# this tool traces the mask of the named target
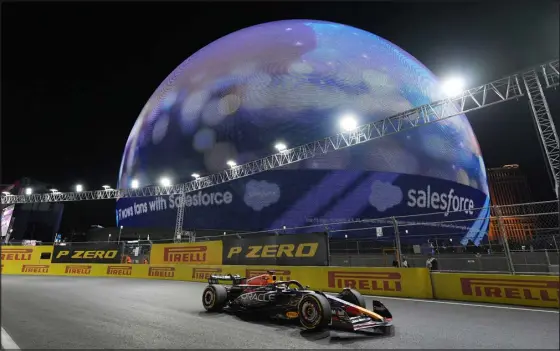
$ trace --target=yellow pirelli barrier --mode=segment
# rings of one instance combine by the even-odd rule
[[[14,263],[3,268],[2,274],[39,275],[78,276],[130,278],[165,279],[201,282],[206,282],[211,274],[238,274],[242,276],[251,277],[263,274],[270,270],[275,270],[278,280],[289,280],[294,279],[317,290],[337,292],[346,287],[352,287],[364,294],[369,295],[424,298],[432,298],[432,290],[427,269],[419,268],[400,269],[396,268],[353,268],[331,267],[289,267],[259,266],[233,266],[195,265],[177,264],[173,265],[155,264],[68,264],[54,263],[38,264]]]
[[[51,263],[41,264],[19,263],[15,263],[4,266],[1,274],[32,275],[70,276],[79,277],[104,277],[127,278],[158,279],[180,280],[187,281],[191,280],[192,270],[189,266],[183,265],[153,265],[131,264],[75,264]]]
[[[346,287],[355,288],[363,294],[368,295],[451,300],[559,308],[559,295],[560,283],[557,276],[522,276],[482,274],[435,273],[430,274],[428,270],[423,268],[357,268],[335,267],[256,266],[165,264],[107,264],[51,263],[46,259],[41,260],[41,253],[49,248],[42,248],[36,252],[8,250],[1,253],[7,259],[2,262],[2,274],[25,275],[52,275],[57,276],[159,279],[206,282],[211,274],[236,274],[247,277],[253,277],[274,269],[278,280],[297,280],[313,289],[331,292],[337,292]]]
[[[280,267],[266,266],[200,266],[192,268],[192,276],[187,280],[205,282],[211,274],[238,274],[242,276],[251,277],[265,273],[270,270],[275,270],[278,280],[287,280],[294,279],[300,281],[303,285],[308,285],[314,289],[333,292],[341,291],[345,287],[353,287],[363,294],[370,295],[423,298],[433,298],[432,289],[428,270],[424,268],[408,268],[404,269],[394,268],[360,268],[326,267],[302,267],[284,266]]]
[[[22,263],[35,264],[50,263],[53,250],[53,246],[3,246],[0,248],[1,254],[2,271],[6,265],[6,267],[13,264]]]
[[[540,307],[548,307],[559,308],[559,296],[560,282],[558,276],[535,276],[480,274],[438,273],[432,273],[432,282],[434,293],[434,298],[439,299],[516,305]]]
[[[198,243],[162,244],[153,244],[151,249],[150,258],[150,263],[155,264],[176,264],[199,265],[222,265],[222,252],[223,246],[222,241],[208,241],[210,242]]]

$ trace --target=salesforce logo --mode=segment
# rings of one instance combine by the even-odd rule
[[[264,181],[259,181],[251,180],[246,184],[245,189],[244,200],[245,204],[251,208],[255,211],[260,211],[264,208],[269,206],[279,201],[281,193],[280,188],[277,184]]]
[[[401,203],[403,199],[403,194],[401,189],[397,186],[383,181],[375,180],[372,184],[371,188],[371,192],[369,198],[369,202],[377,211],[382,212],[397,205]]]
[[[202,193],[202,191],[200,191],[193,195],[187,194],[185,197],[185,207],[197,207],[202,206],[204,207],[217,205],[217,206],[230,204],[233,200],[233,196],[231,192],[228,191],[222,192]],[[181,202],[181,195],[177,194],[169,195],[169,208],[172,209],[180,206]]]
[[[438,211],[444,211],[444,216],[448,216],[450,212],[463,212],[469,215],[474,215],[474,200],[456,195],[454,188],[445,193],[440,193],[432,190],[430,184],[424,189],[410,189],[407,194],[408,198],[406,205],[412,208],[432,209]],[[378,212],[383,212],[402,203],[403,199],[403,193],[400,187],[388,182],[384,182],[376,179],[372,184],[369,198],[369,202]]]
[[[451,211],[456,212],[463,212],[469,215],[473,215],[474,201],[469,198],[457,196],[454,189],[450,189],[448,193],[440,193],[436,191],[432,192],[429,184],[426,189],[410,189],[408,192],[408,197],[407,206],[414,208],[432,209],[445,211],[444,216],[448,216]]]

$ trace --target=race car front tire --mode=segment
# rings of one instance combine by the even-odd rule
[[[308,293],[300,301],[298,305],[298,314],[300,322],[303,328],[310,331],[317,331],[326,328],[331,322],[332,312],[330,304],[326,297],[316,293]]]
[[[205,309],[210,312],[221,312],[227,303],[228,294],[227,290],[224,286],[220,285],[208,285],[204,290],[202,297],[202,302]]]
[[[347,302],[354,304],[363,308],[367,308],[365,300],[361,293],[354,289],[344,289],[340,294],[340,298]]]

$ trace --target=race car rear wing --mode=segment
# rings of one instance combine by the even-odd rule
[[[239,275],[225,274],[227,275],[211,275],[208,279],[208,283],[211,284],[219,284],[221,280],[222,281],[231,281],[233,285],[242,284],[245,280],[245,278],[244,278]]]

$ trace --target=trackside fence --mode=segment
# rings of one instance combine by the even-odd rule
[[[276,236],[302,234],[313,232],[327,232],[329,239],[329,265],[334,266],[361,267],[428,267],[441,272],[459,272],[557,275],[559,271],[560,243],[559,210],[557,200],[504,206],[495,206],[470,210],[432,212],[416,215],[369,219],[365,218],[352,218],[325,221],[317,218],[309,218],[306,224],[298,227],[283,227],[278,229],[254,232],[237,232],[229,230],[216,230],[211,233],[190,229],[180,238],[153,240],[144,239],[120,241],[109,238],[107,242],[118,246],[122,263],[144,264],[149,263],[152,244],[187,242],[200,242],[264,236]],[[53,245],[57,246],[97,245],[101,242],[61,242]],[[54,243],[28,242],[10,242],[10,245],[52,245]]]

